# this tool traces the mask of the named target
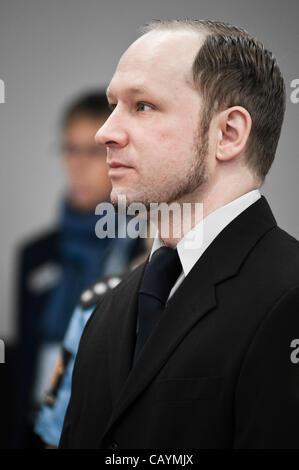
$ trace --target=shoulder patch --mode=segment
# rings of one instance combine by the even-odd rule
[[[119,275],[115,275],[104,278],[96,282],[83,291],[80,297],[79,305],[85,310],[97,304],[105,294],[113,289],[128,275],[128,271],[124,272]]]

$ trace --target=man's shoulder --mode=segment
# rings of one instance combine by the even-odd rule
[[[294,237],[278,226],[270,230],[262,237],[249,255],[244,265],[244,273],[251,276],[255,281],[252,283],[263,285],[265,290],[265,296],[267,292],[267,287],[272,292],[285,292],[293,286],[299,283],[299,241]]]
[[[269,247],[269,253],[275,253],[275,257],[280,257],[280,261],[284,264],[286,262],[295,264],[299,262],[299,242],[296,238],[280,227],[276,226],[273,230],[269,231],[264,238],[264,243]]]

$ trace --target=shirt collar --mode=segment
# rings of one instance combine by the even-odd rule
[[[192,229],[178,242],[177,247],[178,253],[182,266],[185,277],[189,273],[195,264],[207,248],[224,228],[234,219],[261,197],[260,191],[257,188],[241,196],[227,204],[217,209],[209,214]],[[150,258],[154,252],[164,244],[159,235],[159,231],[157,230],[151,251]]]

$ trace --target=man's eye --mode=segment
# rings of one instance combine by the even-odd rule
[[[141,102],[142,103],[137,103],[137,110],[142,111],[146,111],[154,109],[151,106]]]

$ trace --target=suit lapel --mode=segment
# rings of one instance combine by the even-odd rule
[[[122,357],[114,355],[114,361],[110,362],[110,367],[114,367],[113,374],[120,374],[121,379],[113,379],[113,387],[118,383],[123,385],[118,390],[119,397],[106,430],[107,431],[123,412],[135,399],[156,375],[191,328],[216,305],[214,286],[209,268],[209,261],[206,256],[187,277],[183,282],[169,301],[162,317],[140,354],[133,368],[130,369],[134,346],[128,346],[128,342],[132,343],[132,320],[128,320],[120,327],[125,329],[125,325],[130,323],[129,336],[119,342],[126,345],[122,351],[118,347],[118,354],[122,353]],[[135,292],[131,306],[137,311],[137,296]],[[134,335],[136,326],[136,314],[131,311],[131,317],[134,316]],[[114,398],[118,391],[114,388]],[[199,297],[201,303],[196,305]],[[126,372],[120,368],[125,367]]]
[[[133,402],[154,378],[186,335],[194,326],[199,321],[216,306],[215,285],[223,280],[236,274],[245,258],[261,237],[276,226],[276,222],[266,200],[262,197],[227,226],[218,236],[203,254],[169,301],[160,321],[145,345],[133,368],[131,366],[135,342],[136,321],[138,289],[144,272],[145,264],[135,270],[133,278],[123,286],[124,295],[121,301],[119,292],[113,303],[118,313],[110,332],[109,363],[114,404],[114,410],[106,429],[105,434],[121,415]],[[130,289],[130,302],[125,294],[126,289]]]
[[[114,317],[113,322],[110,323],[108,333],[108,349],[109,371],[113,403],[115,404],[119,396],[121,390],[130,372],[136,337],[137,307],[139,286],[142,279],[146,263],[145,262],[134,270],[127,281],[122,282],[120,286],[123,288],[118,291],[118,295],[112,298],[112,303],[109,310]]]

